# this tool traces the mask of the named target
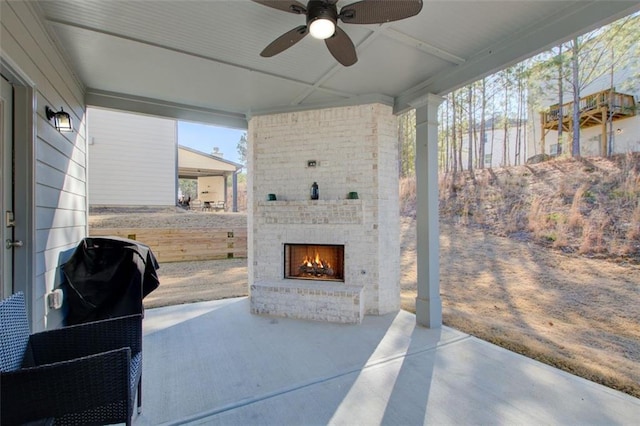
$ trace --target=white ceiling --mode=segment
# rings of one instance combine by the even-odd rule
[[[406,109],[412,101],[428,93],[443,94],[573,36],[639,10],[640,1],[571,0],[567,1],[530,0],[425,0],[421,14],[408,19],[382,25],[358,25],[339,23],[355,43],[359,61],[351,67],[343,67],[330,55],[323,42],[309,36],[284,52],[271,58],[262,58],[259,54],[273,39],[304,22],[304,17],[268,8],[248,0],[151,0],[139,1],[99,0],[37,0],[44,17],[87,89],[87,102],[91,104],[243,128],[249,115],[375,101],[393,104],[397,112]],[[338,0],[338,8],[354,1]]]

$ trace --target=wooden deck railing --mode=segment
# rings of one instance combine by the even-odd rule
[[[603,112],[611,116],[613,120],[634,116],[636,112],[635,98],[631,95],[620,93],[610,90],[605,90],[580,98],[579,105],[581,127],[589,127],[602,124],[602,114]],[[562,120],[560,120],[560,106],[556,104],[551,106],[549,110],[541,113],[543,129],[558,130],[561,121],[568,131],[567,123],[570,123],[573,113],[574,102],[570,102],[562,105]]]

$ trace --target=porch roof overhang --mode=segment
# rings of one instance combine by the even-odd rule
[[[339,24],[354,42],[359,60],[351,67],[343,67],[331,56],[322,42],[309,37],[273,58],[262,58],[259,53],[270,41],[304,22],[303,17],[267,8],[249,0],[217,0],[183,1],[149,0],[142,2],[87,0],[42,1],[36,3],[51,33],[72,64],[77,78],[86,89],[86,104],[237,128],[246,128],[248,119],[253,115],[376,102],[392,105],[395,112],[402,112],[427,94],[444,94],[579,34],[639,10],[640,2],[622,0],[508,1],[425,0],[422,12],[415,17],[381,25],[357,25]],[[338,0],[338,8],[354,1]]]
[[[207,154],[185,146],[178,146],[178,174],[179,178],[195,179],[199,177],[216,176],[230,176],[242,169],[243,165],[212,155]]]

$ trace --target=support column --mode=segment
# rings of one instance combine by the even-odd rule
[[[238,210],[238,204],[237,200],[238,194],[238,181],[237,176],[239,172],[240,171],[237,171],[233,173],[232,178],[232,200],[233,198],[232,212],[237,212]]]
[[[608,110],[606,106],[601,109],[602,130],[601,145],[601,156],[606,157],[609,155],[608,148],[607,127],[608,117]]]
[[[430,94],[415,101],[411,105],[416,108],[416,156],[417,224],[417,280],[416,321],[418,325],[430,328],[439,328],[442,324],[442,305],[440,296],[439,249],[438,145],[438,133],[437,110],[443,98]]]

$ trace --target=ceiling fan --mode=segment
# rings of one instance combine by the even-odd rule
[[[345,66],[351,66],[357,62],[357,57],[354,45],[349,37],[337,24],[338,20],[350,24],[379,24],[404,19],[418,14],[422,8],[422,0],[362,0],[342,7],[338,14],[336,4],[338,0],[309,0],[306,6],[295,0],[252,0],[256,3],[293,14],[306,15],[306,25],[301,25],[285,33],[276,39],[259,54],[263,57],[271,57],[278,54],[297,43],[309,33],[315,38],[324,40],[327,47],[336,60]]]

